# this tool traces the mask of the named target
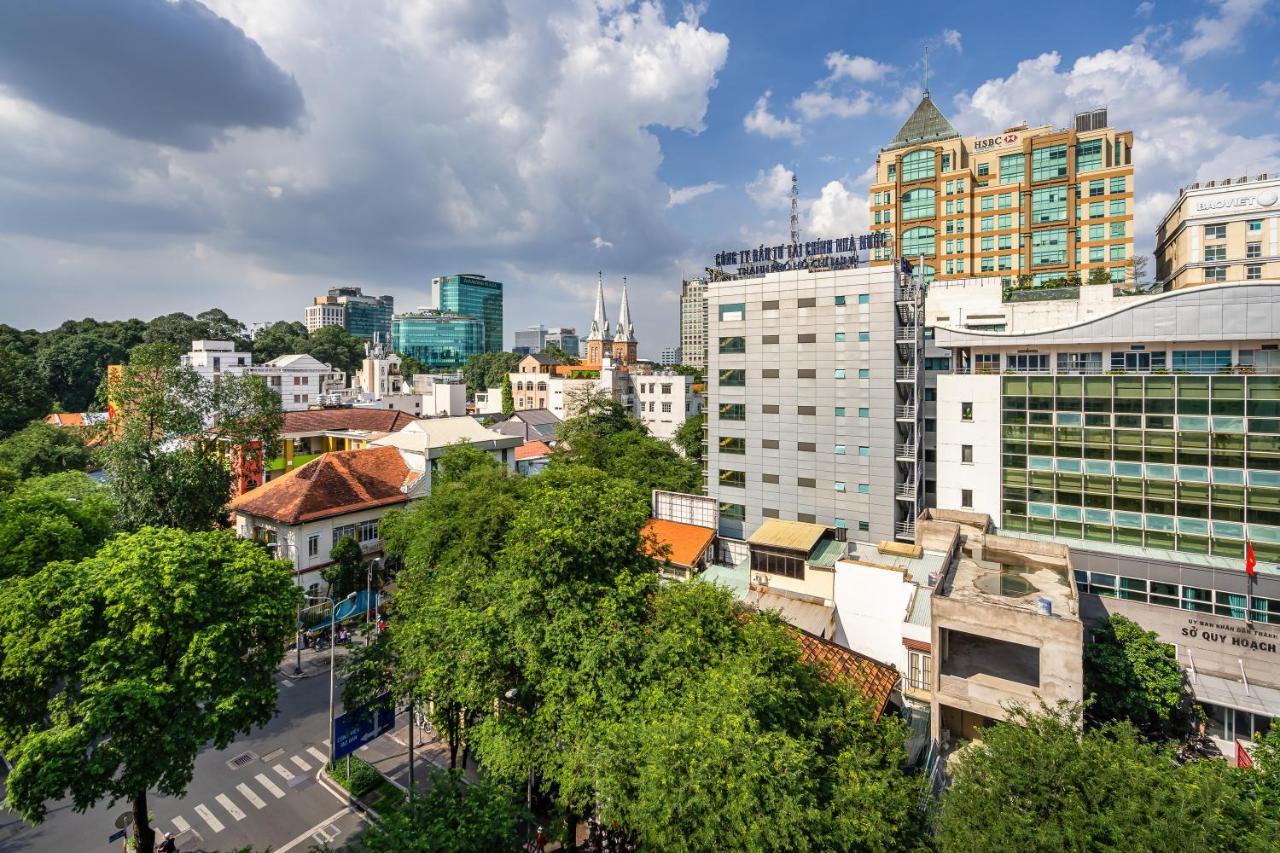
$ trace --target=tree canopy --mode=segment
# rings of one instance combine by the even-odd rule
[[[473,393],[478,390],[500,387],[504,377],[515,370],[523,356],[510,352],[486,352],[471,356],[462,368],[463,377],[469,392]]]
[[[701,412],[697,415],[687,418],[677,431],[674,438],[674,443],[683,453],[686,459],[701,463],[704,453],[704,429],[706,421],[706,412]]]
[[[1247,773],[1222,761],[1206,760],[1177,765],[1172,748],[1150,744],[1129,723],[1105,723],[1100,728],[1083,729],[1080,707],[1064,704],[1054,708],[1014,709],[1009,721],[985,728],[983,741],[954,754],[950,764],[955,773],[941,803],[938,836],[942,849],[959,851],[1164,850],[1173,842],[1187,850],[1270,850],[1280,826],[1280,814],[1256,792]]]
[[[21,429],[30,422],[47,414],[53,401],[47,384],[39,374],[34,359],[12,349],[0,348],[0,399],[5,402],[0,408],[0,439]]]
[[[277,688],[273,678],[284,642],[293,630],[298,596],[288,565],[272,560],[261,547],[223,532],[190,533],[169,529],[146,529],[114,539],[85,561],[52,563],[40,572],[4,585],[0,609],[0,748],[14,767],[6,780],[7,804],[30,822],[42,821],[49,802],[68,795],[79,812],[102,800],[131,800],[144,851],[153,843],[146,805],[148,790],[179,797],[191,781],[195,756],[207,743],[223,749],[236,736],[270,720],[275,710]]]
[[[69,471],[83,471],[91,467],[92,455],[85,444],[85,434],[80,428],[56,427],[43,421],[33,421],[25,427],[0,441],[0,466],[13,470],[23,478]]]
[[[0,578],[23,577],[34,573],[49,563],[60,560],[78,560],[92,555],[113,532],[117,507],[108,490],[81,472],[67,472],[43,477],[33,477],[20,483],[0,501]]]
[[[430,776],[427,791],[382,818],[354,839],[350,848],[358,853],[500,853],[513,850],[517,835],[519,809],[511,789],[492,780],[468,784],[461,779],[461,771],[434,771]]]
[[[1191,695],[1184,673],[1173,648],[1162,642],[1157,634],[1118,614],[1114,614],[1094,629],[1094,640],[1085,648],[1085,670],[1086,692],[1094,697],[1094,704],[1089,708],[1090,716],[1103,720],[1127,720],[1149,735],[1176,737],[1189,731]]]

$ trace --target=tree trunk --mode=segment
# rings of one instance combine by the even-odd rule
[[[456,703],[450,702],[448,706],[448,719],[446,729],[450,755],[450,769],[455,769],[457,765],[458,742],[459,738],[458,725],[458,708]]]
[[[134,835],[136,840],[136,850],[140,853],[149,853],[155,849],[155,833],[149,823],[149,817],[147,805],[147,793],[144,789],[140,794],[136,795],[133,800]]]
[[[462,722],[460,730],[460,737],[463,747],[463,753],[461,762],[464,773],[467,767],[470,754],[470,748],[469,739],[467,733],[471,723],[471,714],[464,709],[462,716]]]
[[[565,839],[565,849],[572,851],[577,850],[577,839],[578,819],[576,814],[572,809],[567,809],[565,815],[566,838]]]

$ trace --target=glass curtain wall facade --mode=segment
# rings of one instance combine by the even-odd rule
[[[432,281],[437,298],[436,308],[441,312],[459,314],[478,319],[483,323],[483,352],[503,352],[503,284],[478,275],[461,274],[438,277]]]
[[[433,370],[456,370],[461,368],[471,356],[485,351],[486,324],[477,318],[436,312],[419,312],[395,316],[392,325],[393,347],[397,353],[417,359]]]
[[[1280,562],[1280,376],[1272,375],[1007,375],[1002,378],[1002,526],[1007,529],[1101,542],[1243,559],[1246,539],[1252,541],[1258,561]]]
[[[345,305],[347,331],[354,336],[372,340],[375,333],[381,334],[384,339],[390,335],[394,310],[394,299],[388,295],[367,300],[346,300]]]

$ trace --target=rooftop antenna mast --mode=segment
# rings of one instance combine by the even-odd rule
[[[790,234],[792,246],[800,242],[798,200],[798,187],[796,170],[795,172],[794,166],[791,175],[791,203]]]
[[[929,96],[928,76],[929,78],[928,55],[928,49],[927,45],[924,49],[923,66],[923,93],[925,96]]]

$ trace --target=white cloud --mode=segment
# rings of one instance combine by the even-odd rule
[[[792,180],[792,171],[781,164],[776,164],[768,170],[759,170],[755,179],[746,185],[746,192],[760,208],[765,209],[786,207],[789,203]]]
[[[667,19],[658,1],[546,0],[203,0],[298,82],[307,112],[296,129],[232,130],[209,151],[188,151],[128,140],[0,95],[0,244],[0,295],[25,307],[8,322],[48,325],[89,311],[106,316],[204,308],[216,297],[231,314],[293,317],[305,298],[337,279],[356,278],[413,306],[421,302],[425,278],[448,269],[474,268],[506,282],[511,317],[543,309],[552,277],[596,269],[597,250],[613,247],[611,265],[637,280],[680,254],[687,239],[665,220],[672,190],[657,176],[664,152],[653,127],[702,132],[710,93],[727,58],[729,37],[699,25],[695,6],[681,19]],[[71,269],[50,280],[46,300],[24,300],[8,287],[67,255],[71,245],[103,264],[77,281]],[[209,261],[175,288],[168,258],[198,242],[207,247]],[[590,302],[557,306],[568,326],[590,314]]]
[[[894,70],[893,66],[879,62],[869,57],[857,56],[850,56],[839,51],[828,53],[825,63],[830,70],[828,81],[832,82],[847,78],[862,83],[873,82],[881,79]]]
[[[870,112],[876,102],[869,92],[859,91],[850,97],[838,96],[822,91],[808,91],[803,93],[793,101],[792,106],[801,116],[810,121],[827,116],[842,118],[850,118],[860,116]]]
[[[1067,125],[1075,112],[1106,103],[1112,126],[1133,130],[1136,203],[1135,235],[1139,252],[1151,251],[1155,227],[1180,187],[1193,181],[1277,171],[1280,166],[1280,137],[1270,133],[1251,137],[1232,132],[1233,123],[1251,114],[1252,108],[1221,90],[1203,91],[1193,87],[1181,69],[1154,56],[1140,39],[1126,46],[1078,58],[1070,67],[1063,68],[1060,54],[1053,52],[1020,62],[1012,75],[987,81],[970,94],[957,97],[960,108],[953,121],[962,133],[987,133],[1022,121]]]
[[[779,118],[770,113],[768,108],[771,91],[766,91],[756,102],[753,110],[744,117],[743,122],[744,128],[749,132],[757,133],[771,139],[786,138],[796,141],[801,137],[801,126],[787,118]]]
[[[1149,17],[1153,12],[1156,6],[1156,4],[1150,0],[1142,0],[1135,9],[1134,14],[1137,17]]]
[[[724,185],[717,182],[708,182],[702,184],[669,189],[668,208],[682,205],[702,196],[724,188]]]
[[[940,35],[941,44],[945,46],[953,49],[958,53],[963,51],[962,39],[962,35],[958,30],[952,29],[944,29]]]
[[[1199,17],[1194,24],[1194,35],[1180,46],[1180,54],[1184,60],[1193,60],[1212,53],[1235,47],[1246,27],[1264,11],[1268,0],[1218,0],[1218,13],[1216,17]]]
[[[806,232],[817,238],[852,233],[866,233],[869,220],[868,200],[865,192],[848,189],[840,180],[832,180],[823,187],[820,196],[809,204],[807,213]]]

